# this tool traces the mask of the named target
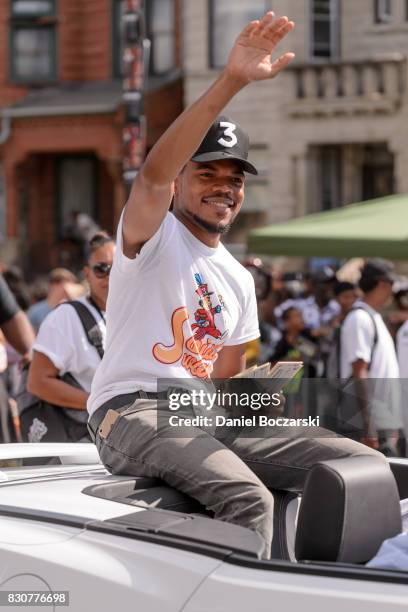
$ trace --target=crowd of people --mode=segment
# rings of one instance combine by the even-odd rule
[[[408,421],[403,403],[404,382],[408,377],[408,279],[395,276],[391,263],[381,260],[368,260],[362,269],[359,281],[344,280],[344,275],[333,266],[324,265],[315,272],[278,272],[256,258],[243,262],[255,280],[261,338],[246,344],[247,365],[293,361],[303,361],[302,377],[306,379],[344,381],[380,380],[382,389],[389,387],[379,410],[359,399],[360,425],[358,439],[388,455],[405,456]],[[93,377],[103,354],[106,331],[105,313],[109,276],[115,250],[114,240],[106,232],[99,232],[86,245],[83,271],[80,279],[71,270],[60,268],[52,269],[47,278],[39,277],[30,284],[25,281],[22,271],[16,266],[3,266],[0,296],[2,311],[0,345],[2,440],[55,441],[89,441],[86,406]],[[319,414],[329,427],[337,429],[330,417],[342,405],[335,394],[330,394],[322,406],[316,392],[312,399],[314,413]],[[90,339],[80,312],[69,305],[73,302],[82,304],[91,314],[90,329],[94,324],[99,333],[99,350]],[[50,409],[50,405],[60,407],[62,414]],[[351,430],[338,431],[352,437]],[[373,387],[368,391],[372,395],[378,394]],[[33,397],[42,400],[35,404]],[[31,402],[31,410],[25,410]]]
[[[25,281],[21,270],[15,267],[3,267],[0,287],[1,367],[1,413],[2,417],[1,440],[6,441],[88,441],[86,404],[95,371],[103,355],[106,328],[105,313],[109,282],[109,277],[115,246],[114,240],[105,232],[99,232],[88,241],[81,279],[68,269],[58,268],[51,270],[47,279],[40,277],[30,284]]]
[[[254,277],[257,296],[261,335],[257,350],[251,352],[251,360],[260,364],[270,361],[276,361],[286,357],[296,358],[302,356],[302,360],[307,363],[309,376],[329,377],[341,377],[340,372],[333,372],[329,357],[340,328],[344,320],[363,294],[358,281],[338,280],[335,267],[323,266],[320,270],[313,272],[298,272],[278,273],[262,264],[261,259],[256,258],[244,264]],[[392,294],[394,301],[387,299],[385,306],[385,318],[391,334],[395,340],[400,328],[408,318],[408,278],[396,277]],[[400,364],[403,368],[404,358],[401,352]]]
[[[256,259],[246,263],[254,278],[257,292],[261,333],[260,343],[251,347],[248,356],[252,363],[276,362],[284,360],[304,362],[303,374],[305,378],[335,381],[340,389],[352,389],[346,386],[351,379],[354,383],[353,393],[347,393],[348,404],[353,404],[352,396],[357,397],[355,411],[360,413],[359,440],[390,455],[406,455],[405,440],[408,434],[408,420],[403,402],[408,366],[408,278],[395,275],[392,263],[379,259],[368,260],[361,264],[358,281],[344,280],[344,275],[336,273],[335,267],[324,266],[316,272],[277,275],[263,266],[261,260]],[[322,409],[323,419],[336,409],[338,417],[342,403],[333,392]],[[315,390],[322,389],[323,385],[315,384]],[[359,391],[366,380],[365,390]]]
[[[360,414],[359,440],[389,455],[405,456],[408,422],[403,403],[404,380],[408,378],[408,279],[395,276],[391,263],[381,260],[368,260],[362,269],[359,281],[346,280],[334,267],[325,265],[313,272],[279,272],[264,265],[258,257],[244,262],[255,282],[261,338],[246,344],[247,365],[293,361],[303,361],[303,379],[336,380],[380,380],[382,389],[388,386],[389,390],[379,409],[361,401],[356,409]],[[80,279],[71,270],[60,268],[52,269],[47,278],[39,277],[30,284],[25,281],[22,271],[15,266],[3,266],[0,298],[3,310],[0,345],[2,440],[53,441],[90,441],[86,425],[88,416],[86,406],[94,374],[103,355],[106,332],[105,313],[109,276],[115,250],[114,240],[106,232],[99,232],[86,245],[83,272]],[[314,413],[319,413],[323,421],[342,405],[335,394],[330,394],[322,408],[316,393],[313,397]],[[92,317],[88,327],[98,330],[97,347],[89,336],[79,308],[70,308],[72,302],[82,304]],[[327,425],[335,429],[336,425],[328,418]],[[339,432],[352,436],[351,430]]]

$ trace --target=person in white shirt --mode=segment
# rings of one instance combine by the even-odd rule
[[[245,431],[217,430],[213,436],[203,427],[186,426],[178,433],[171,424],[173,387],[181,388],[211,379],[228,379],[245,369],[245,345],[259,336],[254,280],[219,241],[236,218],[244,199],[245,172],[256,173],[256,169],[248,160],[249,139],[235,121],[219,114],[235,94],[251,82],[274,78],[294,57],[288,52],[273,62],[271,55],[278,43],[295,25],[285,17],[277,18],[270,11],[262,19],[250,23],[237,39],[225,69],[207,92],[175,121],[151,150],[135,181],[118,228],[117,243],[107,307],[107,337],[104,357],[95,375],[88,404],[90,428],[103,463],[111,473],[158,477],[196,499],[212,511],[217,519],[229,521],[256,531],[262,537],[264,558],[270,557],[273,519],[273,497],[267,487],[301,489],[309,467],[320,460],[357,454],[378,454],[354,442],[333,437],[305,437],[304,432],[284,431],[290,440],[272,436],[260,428],[252,431],[253,438],[245,436]]]
[[[397,443],[399,430],[403,427],[401,411],[399,379],[400,374],[397,357],[393,340],[384,322],[379,310],[388,304],[392,297],[392,289],[395,278],[392,264],[380,259],[374,259],[367,262],[362,270],[359,286],[365,296],[356,302],[342,325],[340,343],[340,375],[342,379],[352,378],[358,381],[362,391],[359,399],[362,421],[362,442],[375,448],[379,448],[387,455],[399,454]]]
[[[62,303],[47,315],[41,325],[33,347],[34,353],[28,377],[28,391],[48,403],[68,409],[71,418],[83,423],[87,422],[86,404],[94,374],[100,362],[100,357],[96,348],[90,344],[84,328],[76,311],[71,305]],[[89,286],[89,295],[78,299],[92,314],[99,328],[104,346],[106,333],[105,314],[109,283],[109,276],[112,265],[115,246],[113,239],[104,233],[96,234],[89,244],[90,255],[84,267],[84,273]],[[68,372],[80,386],[76,387],[59,378]]]
[[[408,394],[408,321],[405,321],[398,330],[396,338],[396,343],[398,360],[401,380],[401,394],[402,398],[407,398]],[[408,408],[406,400],[402,405],[402,416],[404,424],[404,431],[406,443],[406,450],[405,455],[407,454],[408,444]]]
[[[400,373],[400,377],[403,379],[408,379],[408,321],[405,321],[399,329],[397,333],[396,344],[397,342],[397,351]]]
[[[397,281],[393,289],[394,293],[394,302],[395,310],[389,314],[389,320],[391,327],[395,334],[397,353],[400,371],[400,375],[401,379],[408,380],[408,278],[399,276]]]

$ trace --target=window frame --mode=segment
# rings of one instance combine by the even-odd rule
[[[120,51],[121,47],[120,42],[118,39],[117,34],[119,28],[120,10],[120,5],[126,1],[124,0],[112,0],[112,4],[111,35],[112,45],[111,43],[112,51],[112,79],[123,79],[123,68],[122,66],[123,58],[120,57]]]
[[[149,58],[148,72],[149,76],[165,76],[177,68],[177,18],[176,11],[177,7],[176,0],[171,0],[173,8],[173,29],[168,32],[173,34],[174,56],[174,66],[168,70],[164,71],[157,71],[153,70],[154,64],[154,59],[155,49],[153,32],[151,26],[151,19],[150,17],[152,13],[151,4],[145,3],[145,19],[146,37],[150,39],[151,43]],[[119,28],[119,19],[120,11],[118,8],[124,0],[112,0],[112,25],[111,29],[112,45],[112,75],[114,79],[124,79],[122,64],[123,58],[120,57],[120,43],[117,36]]]
[[[53,84],[57,81],[58,71],[58,60],[57,53],[58,49],[57,32],[57,4],[58,0],[50,0],[52,3],[52,8],[49,12],[38,15],[29,14],[29,13],[16,15],[13,11],[13,5],[19,0],[10,0],[9,41],[9,76],[10,80],[13,84],[30,85],[40,85]],[[16,67],[17,53],[15,47],[16,32],[23,29],[36,31],[47,30],[51,32],[50,58],[50,73],[46,76],[40,76],[36,77],[34,73],[28,77],[19,76]]]
[[[223,69],[226,65],[218,65],[215,60],[215,55],[214,51],[215,47],[214,42],[214,35],[215,29],[212,27],[216,13],[215,5],[218,0],[208,0],[208,26],[207,30],[208,34],[207,36],[208,48],[208,65],[210,69],[218,70]],[[264,4],[264,14],[269,10],[271,10],[271,5],[270,0],[263,0]]]
[[[172,4],[173,21],[172,28],[164,32],[166,34],[173,34],[173,41],[174,63],[173,67],[164,71],[160,71],[154,70],[155,52],[155,43],[152,26],[152,20],[153,10],[152,5],[156,0],[149,0],[145,5],[146,35],[151,42],[148,71],[150,76],[164,76],[172,72],[177,66],[177,54],[176,45],[177,29],[176,6],[176,0],[169,0]]]
[[[310,57],[313,62],[325,62],[339,59],[341,55],[341,2],[338,0],[328,0],[330,8],[329,20],[330,26],[330,39],[329,43],[330,47],[330,55],[326,56],[320,55],[315,55],[315,34],[314,25],[316,21],[314,9],[314,2],[317,0],[310,0],[309,10],[310,22]]]
[[[392,0],[374,0],[374,18],[376,24],[390,24],[393,20],[393,7]],[[389,7],[389,12],[387,12],[387,4]]]
[[[335,144],[333,145],[328,144],[319,146],[319,211],[324,212],[341,208],[344,204],[344,146]],[[330,199],[326,198],[328,191],[330,195]],[[326,189],[329,184],[329,190]]]
[[[50,11],[45,12],[37,14],[31,12],[23,13],[16,13],[14,8],[17,3],[23,0],[10,0],[10,16],[12,20],[18,20],[22,19],[30,21],[34,19],[35,20],[47,17],[56,17],[57,13],[57,0],[45,0],[51,3],[52,7]]]
[[[56,227],[56,234],[59,240],[64,239],[64,219],[62,203],[62,178],[64,162],[72,160],[77,161],[87,160],[91,162],[92,186],[93,187],[92,210],[89,214],[97,222],[99,221],[100,207],[100,195],[99,191],[100,185],[100,167],[96,155],[87,153],[71,154],[67,153],[56,156],[55,177],[56,184],[55,195]]]

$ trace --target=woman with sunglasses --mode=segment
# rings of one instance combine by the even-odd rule
[[[40,327],[34,347],[34,352],[29,374],[27,387],[29,392],[46,402],[60,407],[75,409],[69,411],[69,416],[81,423],[87,423],[86,403],[95,371],[101,361],[96,347],[91,345],[77,312],[71,305],[62,303],[47,316]],[[106,329],[105,312],[108,293],[109,276],[112,265],[115,248],[114,240],[107,234],[102,232],[95,235],[89,243],[89,257],[83,269],[89,288],[89,294],[78,300],[90,311],[100,331],[104,348]],[[37,422],[33,429],[28,435],[29,441],[57,441],[48,430],[46,421],[42,425]],[[78,384],[78,388],[61,379],[68,372]]]

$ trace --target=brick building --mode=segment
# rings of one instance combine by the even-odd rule
[[[124,0],[1,0],[0,6],[0,228],[3,236],[1,257],[7,261],[18,260],[30,273],[44,271],[70,258],[61,241],[72,211],[79,210],[89,213],[102,228],[113,231],[126,197],[122,179],[122,130],[125,117],[122,102],[121,59],[123,47],[120,26]],[[147,5],[147,27],[152,43],[145,108],[148,128],[147,142],[149,148],[182,109],[182,87],[180,65],[180,0],[148,0]]]
[[[295,50],[296,59],[292,66],[275,81],[253,84],[234,99],[227,110],[249,133],[253,147],[251,156],[261,169],[261,176],[249,179],[245,204],[237,223],[227,239],[234,243],[243,245],[248,228],[257,226],[388,194],[408,192],[408,90],[407,86],[408,28],[408,0],[199,0],[184,2],[185,80],[186,103],[191,102],[210,84],[226,61],[227,53],[240,29],[249,21],[272,9],[279,15],[287,15],[297,23],[281,51]]]

